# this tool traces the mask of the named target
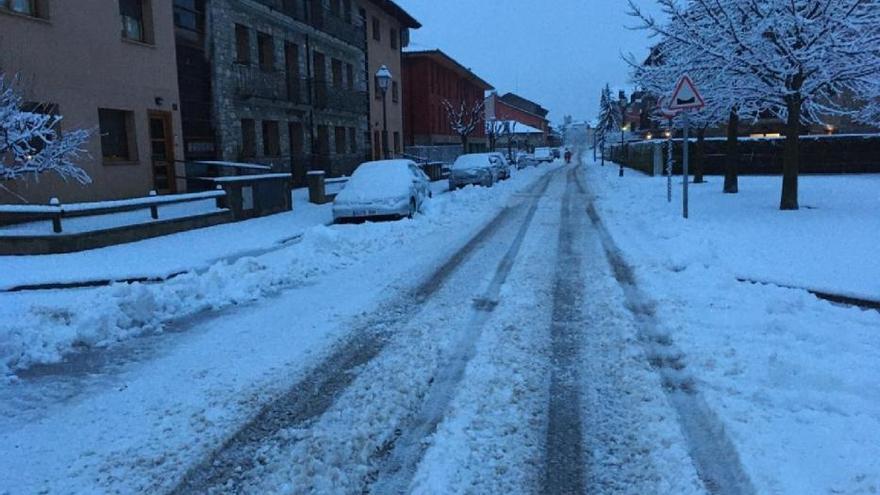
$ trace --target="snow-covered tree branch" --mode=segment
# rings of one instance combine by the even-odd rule
[[[91,180],[87,173],[74,163],[86,154],[84,146],[93,133],[87,130],[67,130],[62,134],[58,132],[62,116],[25,110],[23,104],[23,100],[15,91],[15,78],[8,79],[0,73],[0,180],[16,180],[31,175],[53,172],[66,180],[72,179],[82,184],[89,184]]]
[[[448,100],[444,99],[441,103],[448,116],[451,129],[461,137],[462,143],[465,148],[465,152],[467,152],[467,141],[469,136],[481,125],[484,120],[484,101],[478,101],[469,102],[462,100],[459,105],[455,105]]]
[[[667,19],[661,22],[643,12],[633,0],[629,0],[630,13],[640,21],[639,27],[660,38],[661,44],[670,43],[678,53],[686,53],[685,64],[703,64],[688,71],[712,70],[724,76],[725,84],[715,87],[723,100],[736,103],[746,102],[759,111],[768,111],[785,122],[786,134],[781,209],[798,209],[799,132],[802,124],[822,124],[827,115],[856,115],[858,110],[840,105],[838,95],[851,94],[864,97],[880,75],[880,0],[692,0],[686,3],[675,0],[656,0]]]

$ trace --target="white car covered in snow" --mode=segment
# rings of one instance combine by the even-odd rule
[[[333,204],[333,215],[335,223],[371,218],[410,218],[421,209],[425,201],[431,194],[429,177],[411,160],[384,160],[363,163],[355,171],[343,189],[335,198]]]
[[[468,185],[480,185],[486,187],[491,187],[499,178],[499,170],[501,167],[500,158],[490,153],[478,153],[474,154],[467,154],[459,156],[452,166],[449,178],[449,189],[452,190]]]

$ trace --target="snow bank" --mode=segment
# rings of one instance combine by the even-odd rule
[[[628,262],[634,266],[641,289],[655,299],[657,315],[663,331],[684,354],[685,371],[721,421],[758,493],[872,493],[880,488],[880,366],[880,313],[823,302],[804,290],[739,282],[740,277],[880,300],[880,264],[876,263],[876,247],[880,241],[880,176],[810,176],[801,178],[801,211],[784,213],[776,209],[781,179],[777,177],[740,177],[740,194],[722,195],[720,178],[710,178],[711,183],[691,186],[691,219],[680,219],[680,184],[675,190],[676,203],[665,202],[665,180],[632,173],[618,179],[615,168],[588,164],[588,180],[598,211]]]
[[[503,198],[519,190],[544,171],[533,170],[520,174],[521,180],[508,181],[490,189],[470,187],[427,201],[424,214],[409,221],[330,227],[319,225],[307,229],[299,242],[272,253],[257,257],[245,256],[233,262],[222,261],[214,263],[205,272],[189,272],[159,284],[123,283],[71,294],[57,292],[48,298],[35,294],[36,303],[29,303],[27,297],[15,299],[21,306],[0,312],[0,371],[7,372],[25,368],[34,364],[58,362],[67,354],[82,348],[105,346],[147,332],[161,332],[169,321],[197,313],[260,300],[284,290],[309,284],[324,275],[355,264],[371,255],[394,246],[406,246],[416,242],[415,232],[432,232],[453,227],[463,221],[478,221],[503,206]],[[133,246],[134,252],[140,252],[140,247]]]

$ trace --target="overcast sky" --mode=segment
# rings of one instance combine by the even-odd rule
[[[630,88],[627,65],[620,58],[621,53],[633,53],[641,57],[646,54],[650,41],[645,32],[625,29],[635,23],[627,14],[625,0],[395,0],[424,26],[412,32],[410,49],[441,49],[493,85],[500,94],[512,91],[541,104],[551,112],[549,118],[555,123],[561,122],[564,115],[570,114],[576,119],[592,119],[596,114],[601,87],[607,82],[613,87]],[[654,0],[638,0],[650,11],[654,11]]]

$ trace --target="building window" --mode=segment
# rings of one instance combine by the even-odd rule
[[[263,155],[269,157],[276,157],[281,155],[280,144],[279,125],[277,121],[263,121],[262,124],[263,151]]]
[[[357,154],[357,149],[356,130],[353,126],[348,129],[350,152],[352,154]]]
[[[343,17],[346,23],[352,23],[352,5],[351,0],[343,0]]]
[[[349,90],[354,90],[354,74],[353,65],[346,63],[346,72],[347,86]]]
[[[174,0],[174,10],[173,14],[175,27],[199,33],[204,32],[204,15],[205,7],[204,0]]]
[[[136,41],[148,43],[152,42],[150,35],[150,4],[149,0],[119,0],[119,6],[122,24],[122,34],[123,38]]]
[[[35,17],[45,17],[44,13],[40,7],[42,6],[35,0],[0,0],[0,10],[5,10],[24,15]]]
[[[392,101],[396,103],[399,101],[399,89],[398,82],[396,81],[392,81],[391,89],[392,95]]]
[[[345,127],[341,127],[337,126],[334,130],[335,146],[335,151],[337,155],[341,155],[347,152],[346,140],[346,136],[347,132]]]
[[[242,119],[241,124],[242,142],[241,153],[243,158],[252,158],[256,156],[256,143],[255,122],[251,119]]]
[[[342,88],[344,84],[343,79],[343,66],[341,61],[332,57],[331,62],[331,71],[332,81],[333,87]]]
[[[398,32],[396,29],[392,28],[390,30],[390,45],[392,49],[397,50],[399,46],[398,41]]]
[[[395,131],[394,133],[393,131],[393,139],[394,153],[399,155],[401,152],[401,137],[399,132]]]
[[[61,132],[60,125],[61,120],[56,117],[60,114],[58,105],[51,103],[26,102],[21,105],[21,111],[53,117],[54,123],[52,129],[54,132],[54,136],[46,136],[49,142],[59,137]],[[45,147],[47,143],[41,137],[36,137],[27,142],[33,149],[32,154],[40,153]]]
[[[248,28],[237,23],[235,26],[235,32],[236,54],[235,62],[242,64],[250,64],[250,33]]]
[[[272,36],[264,33],[258,33],[257,37],[258,45],[259,67],[264,71],[273,71],[275,67],[274,41]]]
[[[373,39],[376,41],[381,41],[381,25],[379,19],[375,17],[372,17],[372,25]]]
[[[134,139],[133,112],[129,111],[106,109],[99,109],[99,126],[101,138],[102,155],[105,161],[136,161],[136,145]]]
[[[298,10],[298,6],[299,0],[282,0],[281,5],[281,10],[286,14],[290,16],[295,18],[299,18]]]

